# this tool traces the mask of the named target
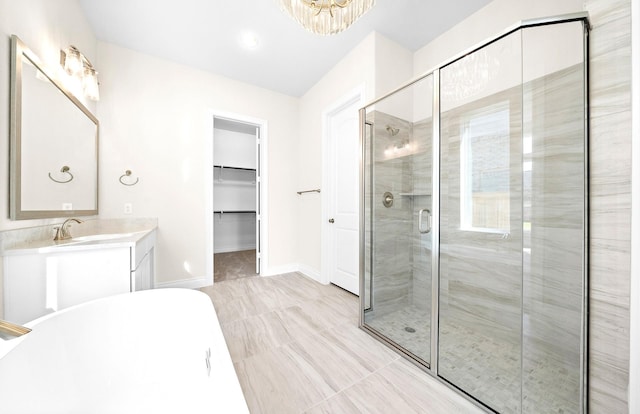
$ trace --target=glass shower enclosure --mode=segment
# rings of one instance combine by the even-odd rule
[[[361,326],[445,383],[462,392],[484,408],[501,413],[554,413],[585,412],[586,367],[587,249],[587,46],[588,24],[584,14],[524,22],[361,109],[362,187],[361,218]]]

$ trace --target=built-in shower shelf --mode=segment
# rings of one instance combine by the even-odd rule
[[[407,192],[403,193],[399,193],[400,196],[414,197],[415,196],[431,196],[431,193],[419,192]]]

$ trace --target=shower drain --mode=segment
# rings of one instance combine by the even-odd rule
[[[405,331],[410,333],[414,333],[417,331],[413,328],[408,326],[404,328]]]

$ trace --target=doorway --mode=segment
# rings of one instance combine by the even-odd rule
[[[209,249],[212,259],[210,264],[213,282],[258,276],[264,268],[263,222],[265,187],[265,181],[262,176],[263,165],[264,141],[266,122],[240,116],[225,114],[213,114],[213,121],[210,165],[208,183],[211,193],[210,206],[207,210],[209,218]]]

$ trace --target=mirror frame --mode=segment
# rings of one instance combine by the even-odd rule
[[[75,97],[56,77],[44,70],[44,67],[38,58],[16,35],[11,35],[10,101],[10,149],[9,218],[15,220],[72,217],[77,216],[89,216],[98,214],[99,175],[99,121],[84,104]],[[21,199],[22,184],[21,180],[22,174],[21,144],[22,121],[22,57],[29,59],[41,73],[45,75],[53,86],[57,87],[68,99],[96,125],[95,146],[96,178],[95,187],[95,209],[85,210],[22,210]]]

